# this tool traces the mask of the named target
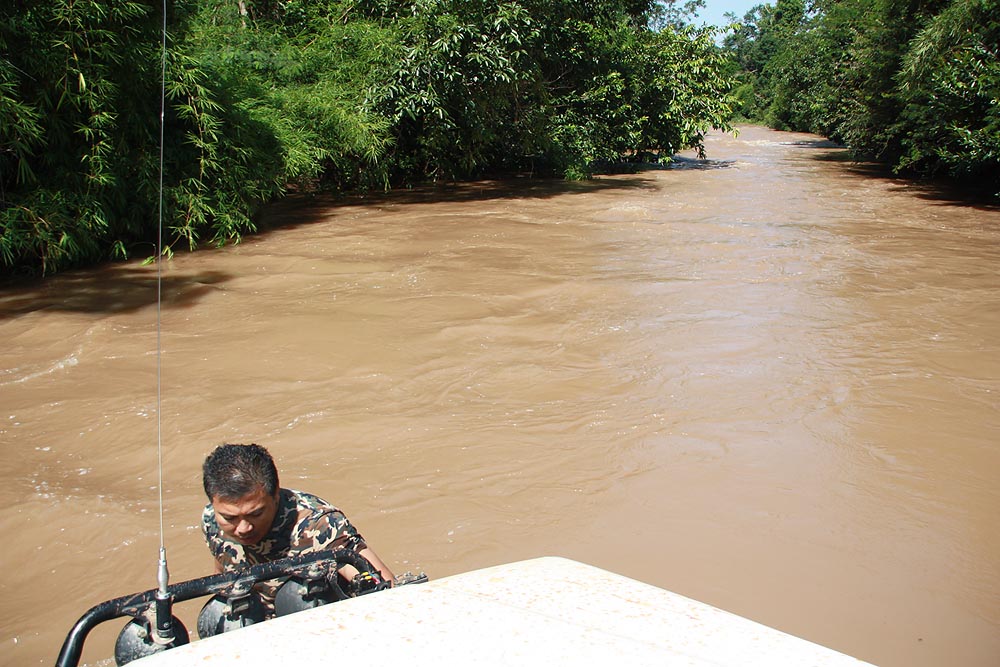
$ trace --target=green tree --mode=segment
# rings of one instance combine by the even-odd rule
[[[901,147],[900,167],[926,173],[943,173],[955,177],[982,180],[1000,189],[1000,53],[1000,4],[995,0],[956,0],[926,24],[910,44],[897,78],[903,109],[894,128]]]
[[[399,18],[401,45],[394,63],[383,80],[373,84],[370,94],[372,109],[387,118],[393,127],[392,161],[397,178],[462,178],[478,174],[484,167],[500,165],[523,150],[535,131],[531,102],[542,95],[531,51],[538,39],[535,19],[517,2],[498,3],[481,0],[454,3],[437,0],[414,1],[407,15]]]

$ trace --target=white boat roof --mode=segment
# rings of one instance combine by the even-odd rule
[[[144,667],[174,667],[178,665],[264,667],[324,664],[437,666],[452,661],[481,665],[540,665],[574,664],[772,667],[790,666],[855,667],[869,664],[830,649],[677,594],[566,558],[546,557],[479,570],[375,593],[282,617],[179,647],[132,663]]]

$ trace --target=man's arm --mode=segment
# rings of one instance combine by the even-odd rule
[[[316,541],[300,551],[306,552],[318,549],[333,550],[340,548],[345,548],[353,551],[367,560],[386,582],[392,585],[395,577],[391,570],[382,560],[366,543],[364,539],[341,511],[331,507],[331,511],[325,511],[313,524],[310,531],[314,534],[318,533],[318,539],[310,537]],[[359,573],[355,568],[345,564],[340,570],[340,576],[349,581]]]

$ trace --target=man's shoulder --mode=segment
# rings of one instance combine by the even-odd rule
[[[334,505],[314,494],[298,490],[281,488],[281,503],[282,507],[292,508],[293,506],[297,511],[316,512],[323,513],[333,511],[339,511]]]
[[[290,553],[304,553],[337,546],[350,546],[356,543],[363,544],[360,536],[342,512],[332,504],[313,494],[291,489],[282,489],[282,508],[279,532],[288,536]]]

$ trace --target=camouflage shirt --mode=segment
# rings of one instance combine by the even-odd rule
[[[341,511],[313,494],[283,488],[279,490],[278,508],[270,531],[258,544],[245,546],[226,537],[218,526],[212,504],[208,504],[203,511],[202,529],[210,550],[226,572],[260,563],[317,551],[345,547],[357,552],[366,548],[365,541]]]

